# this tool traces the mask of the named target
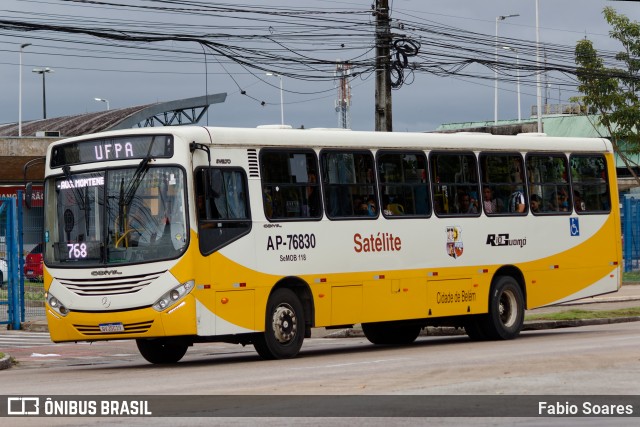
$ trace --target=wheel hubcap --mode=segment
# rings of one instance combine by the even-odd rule
[[[515,296],[511,291],[506,291],[501,295],[500,300],[499,307],[498,307],[500,319],[504,326],[509,327],[515,324],[518,315],[516,307],[516,301]]]
[[[275,337],[279,343],[284,343],[290,342],[296,335],[297,331],[297,318],[295,312],[291,306],[287,304],[283,304],[276,309],[273,316],[273,322],[272,324]]]

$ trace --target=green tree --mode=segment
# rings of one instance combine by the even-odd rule
[[[585,108],[587,113],[597,115],[593,126],[602,125],[608,132],[614,149],[640,186],[640,179],[634,169],[638,164],[630,158],[640,153],[640,133],[637,125],[640,121],[640,105],[638,92],[640,88],[640,24],[617,12],[612,7],[606,7],[603,11],[604,17],[612,28],[609,34],[622,45],[623,50],[617,53],[615,57],[621,67],[607,67],[590,40],[584,39],[576,44],[575,55],[579,83],[578,90],[585,95],[577,99]]]

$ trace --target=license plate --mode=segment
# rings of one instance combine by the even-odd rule
[[[118,332],[124,332],[124,328],[122,323],[108,323],[106,324],[99,324],[100,331],[103,332],[107,333]]]
[[[27,275],[33,275],[33,271],[29,270],[27,271]]]

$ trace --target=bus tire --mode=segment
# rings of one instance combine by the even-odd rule
[[[256,350],[262,358],[268,360],[293,358],[297,356],[303,344],[305,332],[305,322],[303,306],[296,294],[290,289],[282,288],[274,291],[268,300],[265,327],[265,332],[256,336],[253,343]]]
[[[188,344],[174,340],[160,338],[158,339],[137,339],[136,342],[138,349],[142,356],[149,362],[155,364],[166,364],[177,363],[185,354],[188,348]]]
[[[505,340],[512,339],[518,336],[522,328],[524,320],[524,298],[518,282],[512,276],[498,276],[492,289],[489,304],[489,312],[482,324],[484,332],[488,339],[497,340]]]
[[[376,323],[364,323],[361,325],[365,336],[372,344],[381,345],[407,345],[413,343],[420,333],[422,326],[415,324],[409,324],[402,322],[378,322]]]
[[[488,339],[483,329],[483,322],[486,322],[487,315],[474,315],[464,322],[464,328],[466,333],[472,341],[484,341]]]

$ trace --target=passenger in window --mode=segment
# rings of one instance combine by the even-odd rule
[[[521,213],[525,212],[526,206],[525,197],[523,191],[517,190],[510,195],[508,208],[510,213]]]
[[[522,166],[522,161],[520,157],[513,157],[510,169],[510,174],[511,182],[516,183],[522,183],[523,181],[522,170],[521,164]]]
[[[434,206],[433,206],[435,214],[440,214],[444,213],[444,210],[441,203],[439,199],[434,199]]]
[[[355,196],[353,205],[354,207],[354,214],[357,215],[366,215],[368,214],[367,203],[364,202],[362,198],[358,197],[356,197]]]
[[[384,214],[388,216],[399,215],[404,215],[404,207],[399,201],[396,197],[392,196],[388,198],[388,202],[383,206],[385,206],[384,210]]]
[[[552,211],[561,212],[569,212],[569,205],[568,200],[567,193],[565,189],[561,189],[556,192],[554,191],[551,195],[548,206],[548,210]]]
[[[532,194],[530,198],[530,208],[531,212],[536,213],[540,213],[540,209],[542,201],[542,198],[536,194]]]
[[[197,207],[198,217],[201,219],[206,219],[206,214],[204,196],[202,195],[198,195],[196,201],[197,199]]]
[[[367,214],[367,215],[372,216],[376,216],[377,214],[377,210],[375,201],[373,197],[369,197],[366,204]]]
[[[369,168],[367,171],[367,174],[366,183],[374,183],[374,173],[373,169]]]
[[[310,217],[314,217],[318,216],[319,212],[319,208],[318,203],[319,198],[317,192],[318,187],[316,186],[317,180],[316,174],[312,172],[308,172],[308,182],[309,184],[306,189],[307,205],[305,206],[305,210],[304,215]]]
[[[272,197],[269,190],[266,187],[263,191],[263,200],[265,211],[266,216],[267,218],[271,218],[273,217],[274,209],[274,205]]]
[[[574,207],[576,212],[579,212],[584,211],[586,207],[584,202],[582,199],[581,194],[578,190],[574,190],[573,195]]]
[[[464,214],[477,214],[478,210],[477,201],[471,198],[469,194],[465,193],[459,193],[459,213]]]
[[[498,213],[502,211],[503,205],[502,201],[494,197],[493,190],[489,187],[484,187],[483,192],[483,206],[486,213]]]
[[[558,193],[558,203],[560,208],[559,210],[563,212],[566,212],[570,210],[568,195],[566,191],[567,190],[561,189]]]

